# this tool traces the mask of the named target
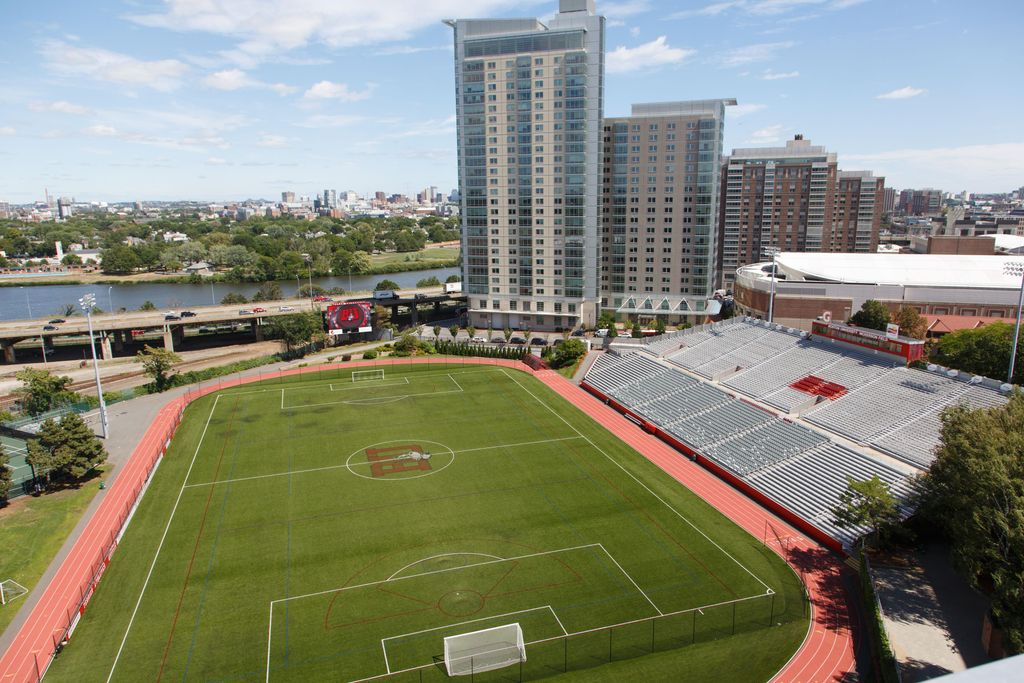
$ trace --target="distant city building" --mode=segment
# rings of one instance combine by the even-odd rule
[[[943,203],[943,191],[926,187],[920,190],[908,189],[901,191],[897,208],[906,215],[918,216],[940,214]]]
[[[600,281],[603,308],[628,316],[655,315],[676,320],[703,313],[718,281],[716,270],[720,179],[725,107],[737,104],[735,99],[634,104],[631,116],[604,119],[604,162]],[[687,162],[687,149],[700,150],[700,160]]]
[[[896,207],[896,200],[897,194],[895,188],[887,187],[883,189],[882,210],[883,214],[891,215]]]
[[[0,202],[0,218],[6,219],[11,217],[11,213],[10,206],[8,202]]]
[[[601,154],[604,71],[604,18],[595,14],[594,0],[560,0],[558,13],[546,25],[536,18],[449,20],[454,32],[459,185],[463,193],[461,201],[464,292],[468,294],[470,322],[477,326],[549,329],[596,323],[599,295]],[[498,105],[496,94],[509,92],[517,99]]]
[[[290,191],[285,191],[281,193],[281,202],[284,204],[294,204],[296,201],[296,196],[294,192]]]
[[[73,214],[72,206],[73,200],[67,197],[60,197],[57,202],[58,218],[61,220],[68,220]]]
[[[338,206],[337,198],[337,194],[335,190],[324,189],[321,204],[324,208],[333,209]]]
[[[188,237],[185,233],[177,232],[167,231],[162,234],[163,242],[185,242],[190,241]]]
[[[387,199],[386,193],[382,191],[376,191],[375,194],[375,200],[379,202],[385,202]]]
[[[838,171],[833,208],[829,231],[823,242],[822,252],[850,252],[869,253],[877,251],[884,193],[884,178],[876,177],[869,171]]]

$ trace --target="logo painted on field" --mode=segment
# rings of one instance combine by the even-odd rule
[[[365,450],[366,458],[370,465],[371,475],[376,478],[412,472],[424,472],[431,471],[430,454],[424,447],[418,444],[397,444],[380,447],[372,447]]]

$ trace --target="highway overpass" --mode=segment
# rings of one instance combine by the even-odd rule
[[[186,327],[198,327],[242,322],[249,326],[258,341],[262,339],[261,325],[269,318],[311,310],[321,311],[331,304],[349,301],[368,301],[391,309],[393,316],[398,316],[400,308],[407,308],[415,325],[418,321],[419,307],[431,306],[436,310],[444,303],[451,302],[460,303],[466,300],[462,294],[446,294],[441,290],[432,288],[401,292],[397,298],[375,300],[370,297],[333,297],[331,301],[312,301],[307,298],[233,304],[194,306],[172,311],[179,319],[167,320],[170,310],[136,311],[96,314],[91,317],[98,348],[102,350],[103,358],[108,359],[120,352],[139,330],[150,332],[157,330],[162,332],[164,347],[172,350],[184,340]],[[49,324],[47,319],[40,319],[0,322],[0,345],[5,363],[16,363],[15,344],[27,339],[39,339],[44,348],[51,348],[57,337],[88,336],[88,324],[85,315],[66,317],[64,322]],[[193,312],[194,316],[180,317],[184,311]]]

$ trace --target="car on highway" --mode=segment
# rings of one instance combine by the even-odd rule
[[[503,345],[507,343],[504,337],[493,337],[495,338],[491,339],[491,343],[496,344]]]
[[[256,307],[252,309],[254,313],[264,313],[268,310],[262,307]]]
[[[48,321],[48,324],[52,325],[57,324],[65,323],[66,321],[65,319],[61,318],[56,318]]]
[[[548,342],[546,338],[540,337],[533,337],[530,342],[531,345],[540,346],[547,346]]]
[[[561,338],[557,338],[552,344],[552,346],[555,347],[559,346],[563,344],[565,340]]]
[[[525,337],[515,335],[509,338],[509,343],[514,344],[524,345],[527,341]]]
[[[286,312],[295,311],[294,307],[285,305],[286,306],[281,306],[277,309],[281,312]]]
[[[317,295],[313,297],[313,301],[318,302],[325,302],[334,301],[331,297],[324,295]]]
[[[481,335],[476,335],[472,337],[471,341],[474,343],[485,343],[487,342],[487,338],[485,336]]]
[[[59,329],[54,325],[48,324],[44,326],[43,325],[43,330],[46,331],[54,331]]]
[[[585,329],[582,327],[576,329],[572,332],[572,336],[579,337],[581,337],[585,335]]]
[[[247,309],[242,309],[238,311],[239,316],[240,315],[252,315],[254,311]]]
[[[181,318],[185,318],[196,317],[197,314],[195,312],[186,310],[181,312],[180,315]]]
[[[179,320],[182,318],[180,316],[173,313],[169,313],[164,316],[164,320],[167,321],[174,321]]]

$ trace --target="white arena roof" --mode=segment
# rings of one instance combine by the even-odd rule
[[[1007,264],[1024,264],[1024,258],[1017,256],[851,253],[803,253],[783,252],[776,257],[779,272],[786,275],[786,281],[814,281],[853,284],[882,284],[918,287],[1014,289],[1021,288],[1021,276],[1011,274],[1003,267]],[[770,272],[770,263],[760,264]]]

